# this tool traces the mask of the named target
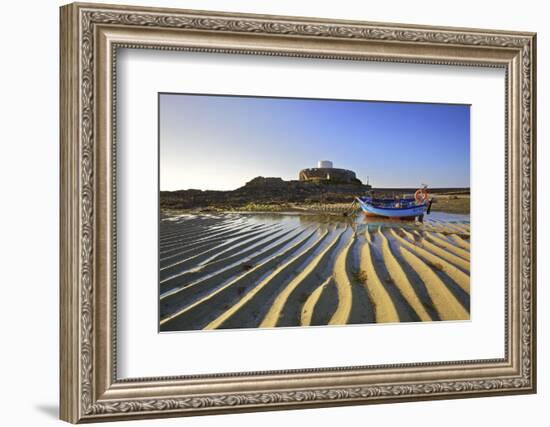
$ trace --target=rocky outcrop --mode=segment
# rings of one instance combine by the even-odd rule
[[[239,208],[251,203],[264,204],[297,203],[327,203],[350,202],[354,196],[362,194],[371,187],[357,183],[342,183],[331,181],[285,181],[281,178],[271,177],[257,177],[248,182],[244,186],[232,191],[203,191],[194,189],[169,192],[161,191],[160,198],[161,208],[180,209],[207,208]]]
[[[391,197],[404,194],[413,194],[417,188],[372,188],[367,185],[352,183],[342,183],[331,181],[299,181],[295,180],[287,181],[277,177],[256,177],[238,189],[231,191],[205,191],[193,189],[168,192],[164,191],[160,193],[160,204],[162,209],[239,209],[251,204],[267,205],[323,203],[351,203],[355,196],[363,195],[372,189],[378,197],[382,196]],[[429,188],[429,195],[445,194],[470,195],[470,188]]]

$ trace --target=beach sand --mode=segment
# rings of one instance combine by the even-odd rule
[[[163,216],[160,226],[160,331],[168,331],[359,324],[454,320],[468,320],[470,303],[470,216],[434,212],[421,223],[365,218],[362,214],[351,216],[290,213],[230,213],[171,214]]]

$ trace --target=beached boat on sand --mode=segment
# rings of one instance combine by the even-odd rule
[[[377,198],[373,196],[355,197],[365,215],[370,216],[405,219],[412,219],[417,218],[422,221],[424,215],[430,213],[432,201],[428,199],[427,189],[423,188],[416,191],[413,197],[381,198]]]

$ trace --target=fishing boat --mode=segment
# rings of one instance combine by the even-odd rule
[[[430,213],[432,201],[428,197],[427,189],[425,187],[416,191],[413,196],[404,196],[392,198],[375,198],[374,195],[359,197],[355,198],[365,215],[379,217],[401,219],[413,219],[417,218],[422,221],[424,215]]]

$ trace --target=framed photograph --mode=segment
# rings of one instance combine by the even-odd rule
[[[61,418],[72,423],[221,413],[529,393],[536,392],[536,330],[535,33],[452,28],[73,3],[61,8],[61,280],[60,347]]]

